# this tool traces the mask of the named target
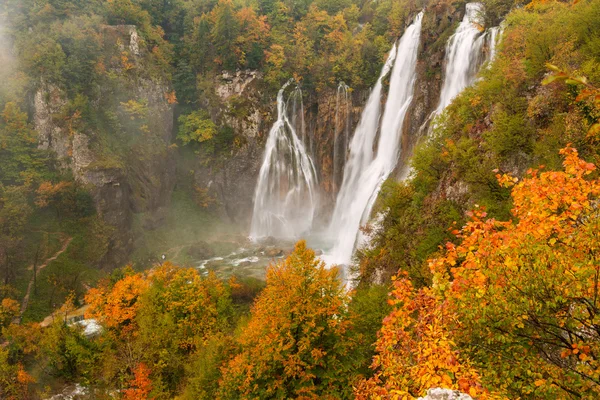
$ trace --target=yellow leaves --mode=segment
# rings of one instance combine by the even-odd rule
[[[513,186],[518,182],[518,178],[514,177],[513,177],[509,174],[498,174],[498,172],[495,176],[500,186],[508,188]],[[495,173],[499,170],[494,170]]]
[[[132,99],[128,101],[120,103],[121,105],[129,116],[131,120],[142,119],[148,116],[148,105],[146,100],[139,101]]]
[[[326,269],[324,263],[316,258],[315,253],[302,241],[297,244],[293,253],[278,265],[271,266],[267,272],[267,285],[254,304],[251,319],[240,335],[238,343],[242,350],[240,355],[228,363],[223,369],[223,387],[231,398],[248,398],[259,397],[259,391],[276,393],[279,387],[284,388],[295,398],[316,398],[327,386],[332,390],[350,378],[343,372],[340,358],[347,348],[342,338],[348,327],[349,321],[344,316],[348,299],[337,278],[337,271]],[[331,373],[328,377],[319,376],[327,382],[316,388],[310,381],[325,364]],[[261,384],[254,390],[254,384],[258,380]],[[332,339],[324,342],[324,336]]]
[[[546,380],[544,379],[539,379],[534,381],[534,385],[537,387],[544,385],[546,382]]]
[[[474,96],[470,98],[470,103],[472,107],[475,107],[480,104],[482,100],[481,96]]]

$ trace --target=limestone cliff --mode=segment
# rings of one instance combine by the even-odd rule
[[[73,100],[65,90],[57,86],[42,82],[34,97],[34,123],[39,136],[39,148],[53,150],[63,168],[71,170],[75,179],[88,188],[94,200],[97,212],[105,222],[114,228],[108,253],[104,257],[103,266],[115,267],[127,261],[132,246],[131,227],[134,213],[146,213],[149,227],[154,227],[164,208],[168,204],[174,184],[175,161],[170,146],[173,133],[173,106],[164,95],[171,91],[169,80],[162,78],[150,77],[145,71],[149,60],[140,44],[136,28],[132,26],[104,26],[102,30],[108,68],[111,73],[95,91],[95,97],[90,99],[91,112],[101,122],[113,118],[112,124],[77,124],[77,114],[73,114],[70,106]],[[110,63],[115,53],[128,54],[131,69],[137,69],[135,74],[126,72],[119,63]],[[130,121],[134,118],[128,110],[129,104],[141,104],[145,112],[137,126]],[[122,98],[129,102],[115,101]]]

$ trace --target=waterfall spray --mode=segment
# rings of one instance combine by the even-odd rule
[[[481,25],[479,21],[483,6],[479,3],[468,3],[466,6],[466,13],[457,30],[449,39],[446,49],[446,65],[443,85],[441,92],[439,104],[435,113],[440,114],[460,92],[474,81],[476,73],[482,61],[481,57],[484,38],[479,28]]]
[[[489,66],[494,60],[496,55],[497,49],[503,30],[503,24],[499,25],[501,26],[489,28],[487,32],[488,40],[487,44],[488,48],[488,57],[487,61]]]
[[[277,119],[269,132],[263,161],[260,171],[254,199],[254,207],[251,228],[251,238],[256,239],[272,236],[278,238],[297,239],[311,229],[318,199],[317,190],[317,177],[314,164],[306,149],[305,145],[298,135],[298,130],[304,130],[304,119],[297,114],[303,114],[302,95],[300,88],[296,87],[286,104],[284,100],[284,91],[292,83],[290,79],[279,91],[277,98]],[[293,117],[288,112],[288,105],[292,106]]]

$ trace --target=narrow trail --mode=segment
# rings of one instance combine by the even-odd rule
[[[32,288],[37,275],[37,274],[51,262],[57,259],[61,254],[65,252],[73,239],[72,237],[68,237],[63,244],[60,250],[51,257],[45,260],[45,261],[42,265],[38,266],[28,285],[27,291],[23,299],[18,317],[13,320],[13,323],[20,324],[22,317],[25,312],[27,308]],[[34,266],[32,264],[27,270],[33,270]]]

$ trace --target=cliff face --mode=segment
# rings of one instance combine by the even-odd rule
[[[104,258],[102,266],[114,267],[126,262],[132,247],[131,226],[134,213],[146,212],[148,228],[155,227],[168,203],[175,181],[175,161],[173,152],[169,148],[173,134],[173,105],[169,104],[165,95],[171,90],[167,79],[151,79],[142,73],[126,74],[118,65],[108,65],[114,75],[118,75],[126,98],[144,105],[147,111],[143,119],[143,130],[132,127],[129,120],[133,118],[126,111],[124,102],[115,102],[114,85],[100,85],[89,105],[99,111],[98,115],[116,115],[113,132],[101,126],[78,125],[68,114],[70,100],[68,94],[57,86],[42,83],[34,98],[34,123],[39,136],[39,148],[54,150],[63,168],[71,170],[75,179],[88,188],[94,200],[97,212],[105,222],[113,228],[108,252]],[[104,26],[103,31],[106,54],[127,52],[133,66],[140,71],[144,70],[147,59],[139,45],[137,32],[134,26]],[[110,147],[123,147],[118,151],[113,151]]]
[[[193,184],[195,189],[204,191],[207,197],[216,203],[215,210],[225,220],[245,227],[251,215],[254,190],[262,159],[264,141],[268,133],[275,109],[269,102],[263,99],[262,78],[260,72],[247,70],[234,73],[223,72],[221,75],[215,76],[211,86],[214,90],[206,104],[210,111],[212,119],[222,126],[226,126],[233,131],[234,143],[226,153],[218,156],[209,156],[199,151],[191,162],[187,162],[182,169],[193,171]]]

